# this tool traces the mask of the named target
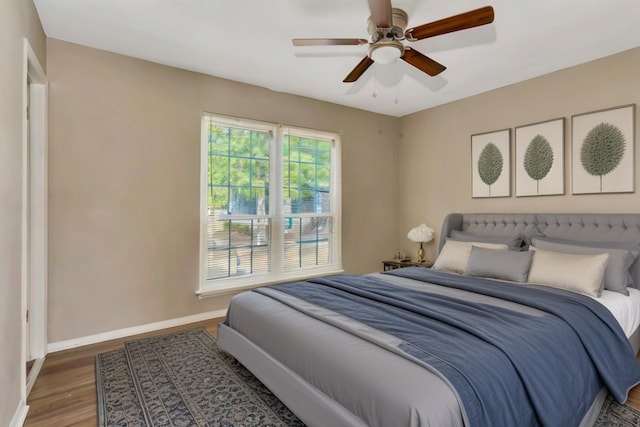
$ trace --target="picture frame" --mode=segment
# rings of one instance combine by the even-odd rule
[[[572,116],[572,194],[594,194],[634,192],[635,178],[634,166],[635,158],[635,103],[607,109],[580,114]]]
[[[511,160],[510,156],[511,134],[511,129],[505,129],[484,133],[476,134],[471,136],[472,190],[472,198],[482,198],[509,197],[511,194]]]
[[[515,127],[515,192],[517,197],[552,195],[561,195],[565,193],[564,179],[565,117],[558,118],[521,126]]]

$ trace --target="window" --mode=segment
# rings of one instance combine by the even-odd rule
[[[202,120],[201,275],[199,294],[215,294],[264,284],[297,279],[341,271],[340,188],[339,138],[337,134],[215,115],[205,113]]]

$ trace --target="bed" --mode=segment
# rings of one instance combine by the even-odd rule
[[[359,276],[342,275],[263,288],[233,296],[225,322],[219,326],[217,344],[249,369],[308,426],[458,426],[509,425],[569,425],[592,426],[608,393],[619,401],[625,401],[628,390],[640,381],[640,368],[635,356],[640,346],[640,214],[455,214],[446,216],[440,236],[440,252],[433,269],[415,267]],[[524,258],[530,259],[525,277],[535,275],[536,283],[521,283]],[[555,263],[552,276],[543,260]],[[461,272],[459,251],[466,253]]]

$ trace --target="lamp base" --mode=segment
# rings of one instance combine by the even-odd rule
[[[425,263],[425,251],[423,248],[422,243],[421,241],[420,246],[418,253],[417,262],[423,263],[424,261]]]

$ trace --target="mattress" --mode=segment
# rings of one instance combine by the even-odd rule
[[[637,330],[640,325],[640,289],[628,288],[629,296],[626,296],[619,293],[605,290],[602,293],[601,297],[594,299],[606,307],[614,316],[622,328],[626,336],[630,339]],[[636,348],[636,352],[639,350]]]

